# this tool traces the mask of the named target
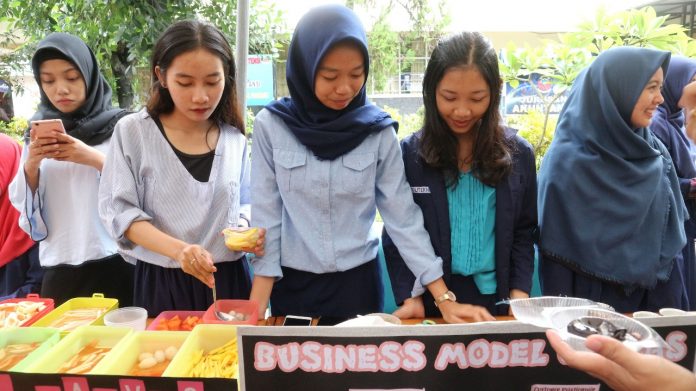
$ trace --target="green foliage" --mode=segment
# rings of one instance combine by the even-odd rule
[[[0,120],[0,133],[4,133],[18,141],[18,142],[23,143],[23,137],[25,132],[28,128],[28,123],[27,119],[15,116],[10,123],[6,123]]]
[[[399,127],[397,135],[400,140],[421,129],[423,125],[424,113],[424,107],[422,106],[418,109],[416,113],[405,115],[401,114],[398,109],[385,105],[382,109],[388,113],[394,119],[399,123]]]
[[[114,88],[121,107],[134,107],[134,96],[148,87],[140,84],[148,78],[137,77],[138,70],[147,69],[152,47],[159,35],[171,23],[183,19],[199,17],[206,18],[218,26],[232,39],[236,36],[236,0],[153,0],[143,1],[129,0],[117,1],[49,0],[32,3],[30,7],[24,2],[13,0],[0,0],[0,8],[5,11],[0,21],[6,23],[6,30],[16,32],[26,37],[27,42],[19,46],[15,55],[25,58],[34,50],[35,44],[50,32],[59,31],[72,33],[82,38],[94,51],[103,72]],[[273,53],[278,44],[273,35],[279,30],[273,26],[283,26],[281,14],[275,7],[273,0],[252,0],[250,6],[250,53]],[[19,42],[15,37],[12,41]]]
[[[381,91],[385,89],[389,77],[397,72],[397,64],[399,37],[397,33],[391,30],[387,20],[390,7],[385,7],[377,20],[368,35],[368,41],[370,53],[370,82],[373,83],[371,90]]]
[[[551,116],[547,117],[545,113],[538,111],[530,111],[527,115],[509,116],[506,119],[509,126],[518,129],[518,134],[531,143],[534,147],[536,159],[536,168],[539,169],[542,159],[551,143],[553,136],[553,132],[557,123],[557,116]],[[546,127],[543,126],[546,122]]]
[[[668,50],[686,55],[696,55],[696,42],[686,35],[682,25],[664,25],[667,17],[657,17],[654,9],[649,7],[638,10],[631,10],[608,14],[604,9],[600,9],[594,19],[580,24],[578,31],[564,34],[559,37],[559,42],[546,41],[541,48],[517,47],[511,44],[501,53],[500,71],[504,80],[515,87],[521,82],[530,82],[533,74],[551,79],[555,85],[555,89],[550,93],[543,93],[535,83],[529,83],[546,108],[543,113],[529,113],[529,119],[512,119],[511,123],[521,121],[524,129],[536,129],[527,139],[534,145],[538,161],[542,157],[551,141],[555,119],[551,117],[550,110],[553,105],[572,84],[579,74],[594,58],[597,54],[614,46],[637,46]]]

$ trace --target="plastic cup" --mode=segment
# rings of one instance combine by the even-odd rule
[[[144,308],[138,307],[125,307],[113,310],[104,315],[104,323],[106,326],[129,327],[135,330],[145,330],[147,319],[147,312]]]

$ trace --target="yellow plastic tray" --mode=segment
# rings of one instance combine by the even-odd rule
[[[70,310],[90,308],[107,308],[106,312],[88,325],[103,325],[103,317],[105,313],[114,309],[118,308],[118,300],[114,298],[105,298],[103,294],[95,292],[91,298],[83,297],[74,298],[67,301],[34,323],[33,323],[31,327],[51,327],[51,324],[65,313]],[[69,331],[63,331],[63,335],[69,333]]]
[[[91,374],[122,375],[127,375],[130,371],[138,362],[139,355],[144,352],[152,352],[159,349],[163,350],[170,346],[174,346],[179,350],[190,333],[177,331],[139,331],[131,334],[127,337],[102,360],[91,372]]]
[[[233,325],[211,324],[198,324],[189,335],[168,367],[163,374],[163,377],[186,377],[193,364],[191,360],[195,353],[201,349],[206,353],[214,349],[222,346],[231,340],[237,338],[237,327]]]
[[[102,360],[102,361],[107,359],[119,342],[123,341],[133,330],[127,327],[82,326],[66,336],[44,355],[36,360],[26,368],[25,372],[38,373],[55,373],[62,365],[76,354],[86,345],[95,340],[99,340],[98,345],[113,348]]]
[[[51,348],[59,342],[60,338],[60,334],[58,330],[53,328],[9,328],[0,330],[0,347],[4,347],[8,345],[16,344],[35,343],[41,344],[32,352],[10,369],[9,371],[22,372],[37,359],[42,356]]]

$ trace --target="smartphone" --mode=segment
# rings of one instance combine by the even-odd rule
[[[31,121],[31,125],[34,132],[35,137],[40,138],[52,137],[52,131],[56,130],[62,133],[66,133],[66,132],[61,119],[48,119],[46,120],[41,120]]]
[[[312,324],[312,318],[310,317],[302,316],[286,315],[283,324],[283,326],[311,326]]]

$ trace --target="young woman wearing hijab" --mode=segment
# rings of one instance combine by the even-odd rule
[[[682,249],[683,263],[679,262],[677,265],[684,276],[688,302],[688,309],[693,309],[696,304],[696,256],[694,246],[696,235],[696,168],[690,152],[692,144],[688,139],[684,127],[685,115],[679,104],[685,86],[692,82],[696,76],[696,61],[682,56],[672,56],[665,77],[663,91],[664,102],[658,106],[649,129],[660,139],[667,149],[673,162],[680,185],[681,192],[690,218],[685,223],[685,231],[687,239],[687,245]]]
[[[262,314],[270,299],[272,315],[298,315],[340,318],[381,311],[382,291],[377,255],[379,238],[371,229],[378,207],[389,233],[405,256],[405,261],[417,277],[413,288],[414,294],[421,294],[426,286],[439,301],[443,316],[447,322],[462,322],[465,318],[493,319],[472,306],[458,304],[442,279],[442,262],[434,253],[423,224],[422,214],[413,201],[404,174],[394,120],[367,100],[365,88],[369,67],[365,32],[357,16],[348,7],[328,5],[310,10],[297,24],[288,53],[287,76],[290,96],[269,104],[255,119],[252,152],[252,207],[254,211],[252,225],[267,228],[266,254],[252,261],[255,273],[251,297],[259,302]]]
[[[543,161],[539,176],[539,211],[542,291],[546,295],[563,295],[587,298],[611,305],[619,312],[646,310],[654,311],[664,307],[685,308],[682,274],[673,271],[675,262],[686,242],[683,224],[687,217],[676,173],[666,148],[648,129],[654,112],[663,101],[661,89],[670,58],[670,53],[646,48],[620,47],[604,51],[577,78],[560,116],[554,139]]]
[[[501,84],[496,51],[483,35],[473,32],[464,32],[442,39],[432,52],[423,81],[425,113],[424,128],[401,142],[406,173],[415,200],[423,212],[425,225],[437,254],[443,258],[445,280],[460,302],[484,307],[489,313],[507,314],[507,306],[495,306],[502,299],[529,297],[532,283],[534,256],[533,233],[537,226],[535,157],[531,145],[509,128],[503,126],[499,111]],[[414,277],[407,269],[397,248],[385,231],[383,239],[385,254],[396,301],[400,302],[409,298]],[[431,295],[425,293],[411,309],[410,300],[395,314],[405,317],[423,317],[423,304],[426,317],[438,316]]]
[[[235,65],[231,49],[222,32],[211,24],[194,20],[186,20],[171,24],[155,43],[151,65],[152,86],[149,100],[146,108],[119,121],[104,169],[99,196],[100,215],[114,237],[126,259],[136,262],[135,303],[147,309],[151,317],[167,310],[206,310],[213,300],[211,287],[216,286],[218,299],[248,299],[251,281],[244,252],[227,250],[221,235],[223,228],[245,225],[250,218],[248,149],[241,115],[237,101]],[[263,238],[257,248],[248,250],[262,253]]]
[[[40,292],[43,275],[43,270],[39,263],[38,245],[18,225],[19,211],[12,206],[9,199],[8,188],[10,183],[18,171],[21,154],[21,147],[16,141],[4,134],[0,134],[0,299],[19,297],[26,297],[27,294]]]
[[[106,231],[99,218],[97,210],[97,196],[100,174],[114,125],[127,112],[111,107],[111,89],[99,70],[95,57],[90,48],[79,38],[65,33],[53,33],[40,42],[32,60],[33,75],[40,87],[41,102],[37,111],[30,120],[61,119],[67,134],[53,131],[52,136],[39,138],[32,129],[25,136],[25,148],[18,174],[10,186],[10,197],[13,204],[20,212],[20,226],[35,240],[40,242],[40,261],[45,270],[41,295],[55,299],[57,305],[73,297],[90,296],[96,292],[118,299],[121,306],[130,305],[132,301],[133,267],[118,256],[116,243]]]

